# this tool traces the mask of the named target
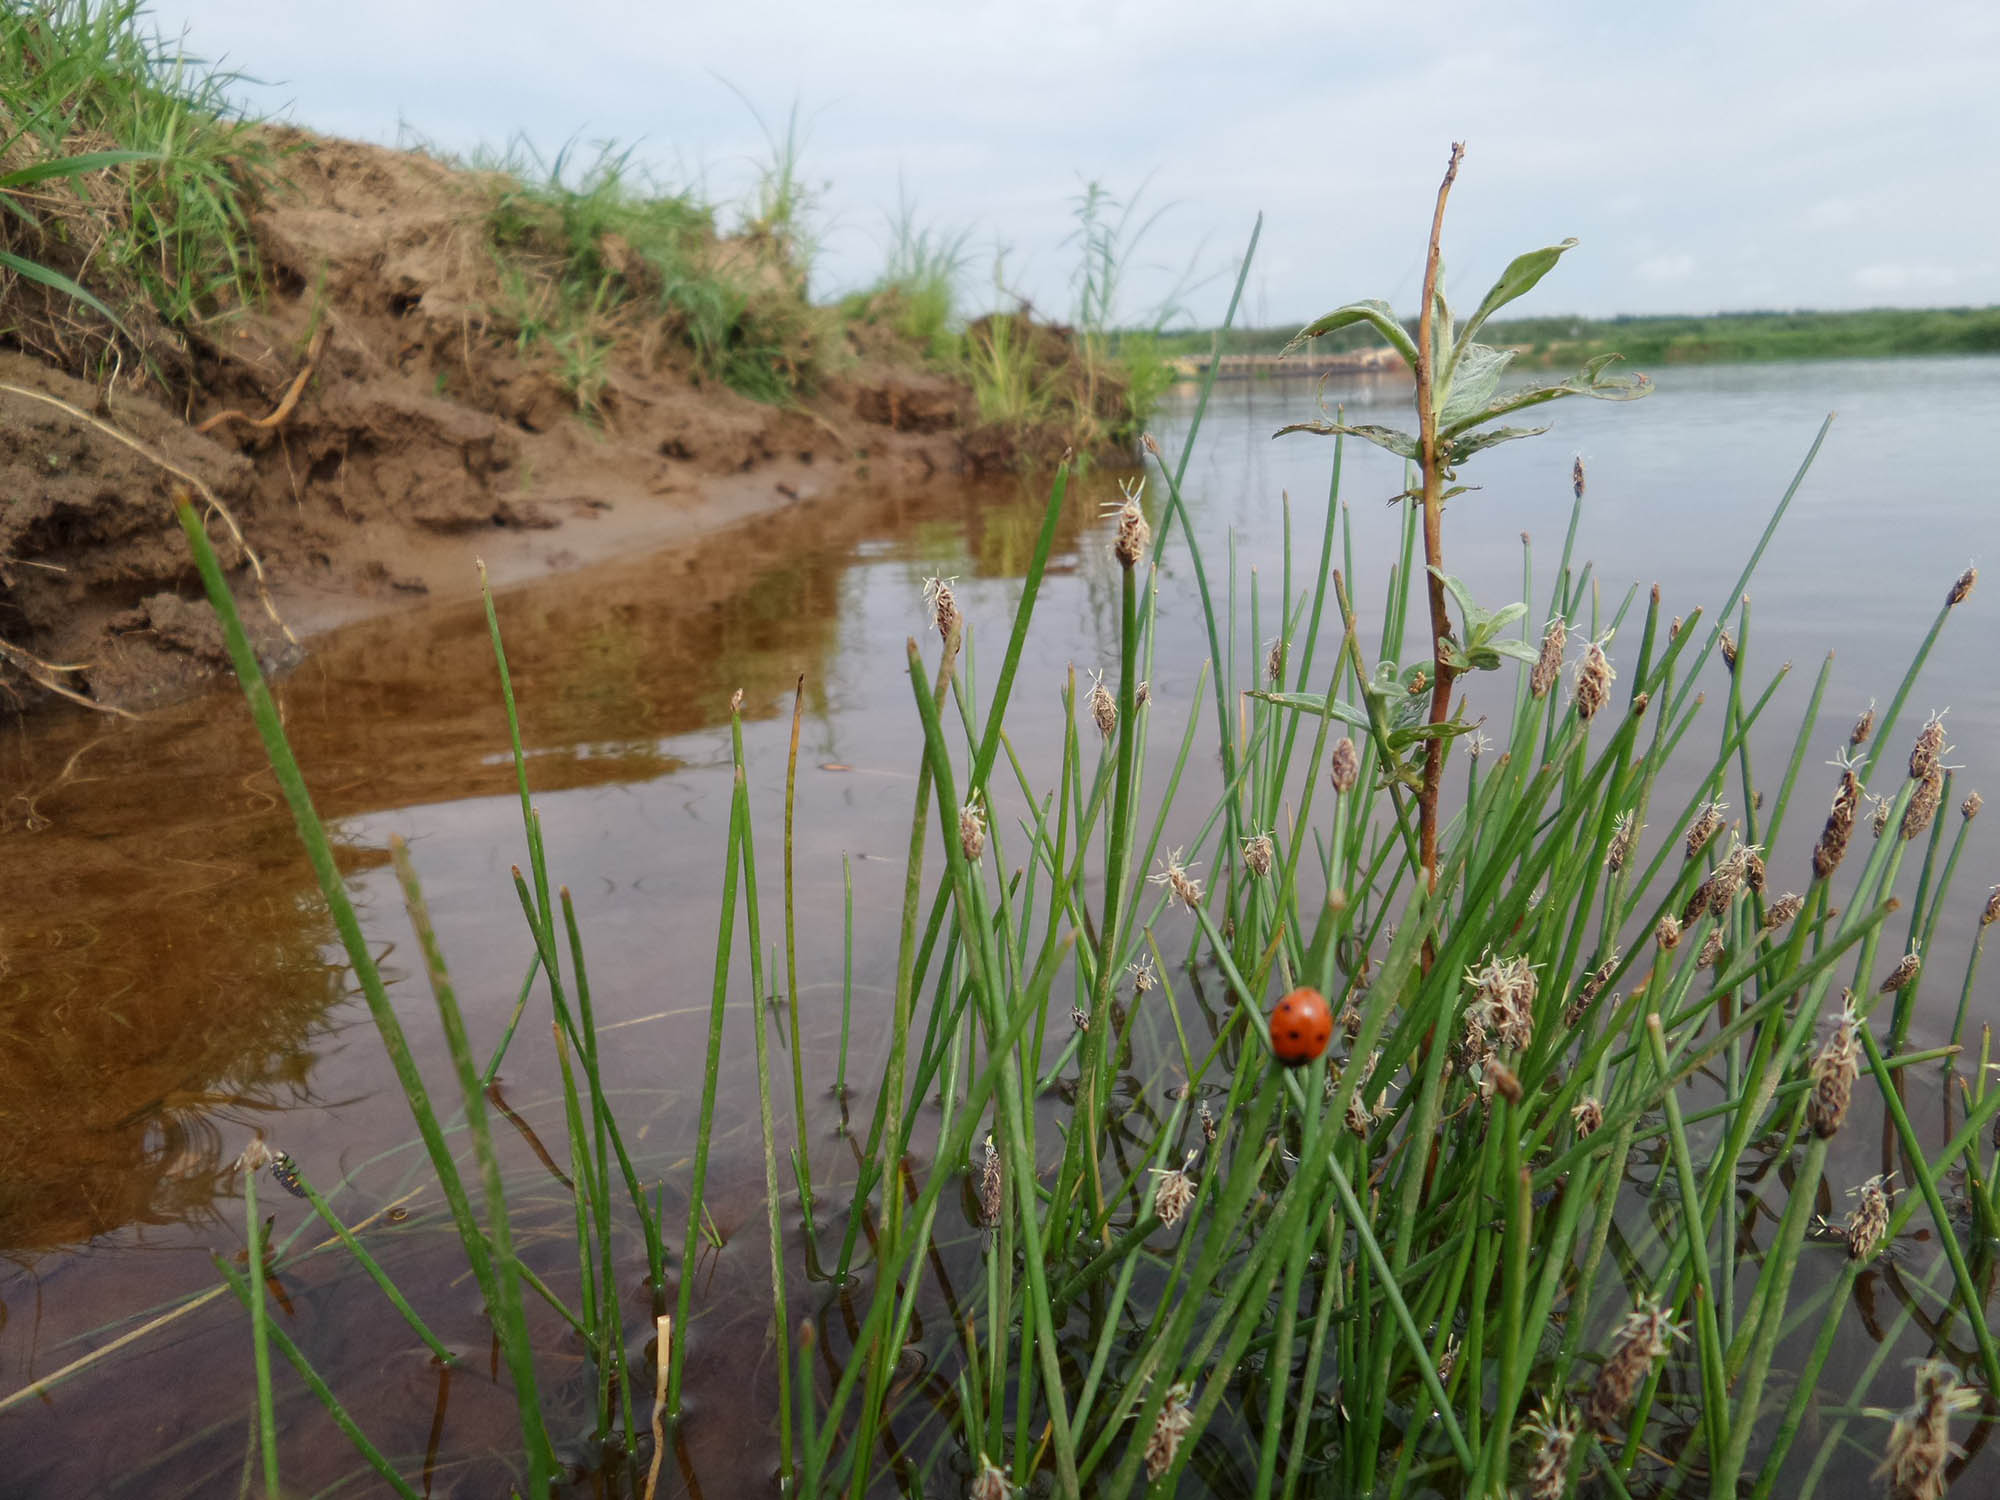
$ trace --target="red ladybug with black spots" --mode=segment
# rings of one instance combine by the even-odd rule
[[[1302,1066],[1320,1057],[1329,1043],[1333,1028],[1333,1017],[1326,998],[1315,989],[1302,986],[1285,995],[1274,1008],[1269,1019],[1269,1034],[1273,1054],[1280,1063],[1288,1067]]]

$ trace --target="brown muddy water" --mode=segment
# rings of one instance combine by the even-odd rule
[[[202,1295],[244,1241],[236,1155],[258,1132],[291,1153],[351,1220],[374,1217],[370,1244],[468,1368],[442,1372],[342,1256],[312,1256],[284,1277],[281,1318],[388,1456],[432,1496],[503,1494],[513,1402],[489,1374],[487,1331],[411,1126],[234,688],[131,725],[64,716],[0,735],[7,898],[0,919],[0,1397],[173,1313],[69,1383],[0,1411],[0,1494],[23,1497],[236,1495],[254,1447],[248,1326],[232,1301]],[[797,866],[804,1046],[822,1225],[842,1218],[854,1160],[843,1109],[866,1121],[880,1059],[916,751],[902,641],[922,628],[922,580],[957,574],[977,669],[997,661],[1044,494],[1006,485],[769,518],[694,546],[512,589],[499,601],[552,873],[575,891],[620,1115],[647,1182],[664,1180],[669,1231],[685,1213],[729,799],[728,698],[742,689],[762,870],[774,872],[793,685],[805,675]],[[1802,797],[1813,797],[1855,711],[1890,694],[1953,579],[1993,536],[1989,468],[1971,437],[2000,418],[2000,360],[1927,360],[1670,370],[1638,407],[1558,407],[1554,435],[1483,456],[1448,521],[1453,565],[1488,604],[1520,596],[1522,531],[1534,539],[1537,620],[1568,516],[1570,460],[1582,452],[1590,478],[1577,555],[1595,560],[1607,618],[1631,582],[1661,584],[1669,613],[1715,605],[1829,409],[1841,414],[1755,582],[1747,659],[1755,676],[1796,663],[1753,753],[1774,781],[1822,654],[1837,653]],[[442,1041],[385,853],[390,833],[409,839],[474,1036],[489,1047],[510,1011],[530,954],[508,873],[523,848],[505,727],[482,616],[476,605],[431,608],[339,630],[279,688],[286,723],[428,1077],[447,1077]],[[775,1459],[768,1276],[751,1034],[739,1013],[727,1049],[710,1202],[719,1239],[673,1268],[698,1277],[685,1426],[662,1492],[715,1497],[767,1492]],[[1269,433],[1313,412],[1310,384],[1220,386],[1189,474],[1189,502],[1215,579],[1235,545],[1239,658],[1260,659],[1282,579],[1288,492],[1297,592],[1318,553],[1331,444]],[[1116,487],[1098,474],[1072,500],[1010,718],[1012,743],[1039,778],[1053,765],[1064,668],[1106,665],[1117,587],[1097,507]],[[552,1045],[533,1008],[501,1076],[512,1197],[526,1226],[524,1260],[553,1279],[574,1275],[567,1195],[533,1148],[563,1138]],[[2000,794],[1998,578],[1955,614],[1905,718],[1948,707],[1955,789]],[[1888,1260],[1865,1276],[1823,1384],[1836,1404],[1903,1405],[1909,1374],[1900,1352],[1849,1398],[1902,1309],[1935,1305]],[[1979,905],[2000,872],[2000,822],[1976,824],[1937,942],[1913,1046],[1947,1036]],[[1207,650],[1178,544],[1160,586],[1154,754],[1171,757]],[[300,1495],[370,1494],[374,1482],[288,1371],[279,1382],[286,1479]],[[1378,617],[1400,476],[1385,454],[1349,449],[1346,477],[1360,614]],[[835,1098],[846,870],[854,906],[852,1100]],[[536,1324],[549,1389],[584,1419],[586,1366],[558,1328]],[[1407,390],[1391,382],[1332,390],[1356,421],[1397,420]],[[1829,1466],[1820,1494],[1872,1493],[1858,1448]],[[792,1311],[837,1326],[845,1308],[825,1284],[799,1284]],[[1803,884],[1807,829],[1794,819],[1797,844],[1770,859],[1779,888]],[[1934,1071],[1911,1085],[1913,1112],[1934,1137],[1943,1085]],[[1840,1187],[1889,1167],[1865,1141],[1829,1176]],[[311,1220],[306,1205],[265,1190],[279,1242]],[[1960,1484],[1967,1495],[2000,1488],[2000,1464],[1978,1450]],[[1172,452],[1189,416],[1183,396],[1157,426]],[[1972,1029],[1994,1019],[1994,977],[1971,998]],[[627,1299],[635,1350],[651,1320],[643,1291]],[[1208,786],[1181,797],[1191,833]]]

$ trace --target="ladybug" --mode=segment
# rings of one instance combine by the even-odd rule
[[[1280,1063],[1288,1067],[1302,1066],[1320,1057],[1328,1045],[1333,1029],[1332,1013],[1324,996],[1311,987],[1300,987],[1287,994],[1272,1011],[1269,1020],[1269,1034],[1273,1054]]]

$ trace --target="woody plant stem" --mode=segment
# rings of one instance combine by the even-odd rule
[[[1441,573],[1443,484],[1433,387],[1435,356],[1432,343],[1435,306],[1440,265],[1440,240],[1447,199],[1463,156],[1463,143],[1453,143],[1446,173],[1439,188],[1430,232],[1417,339],[1416,392],[1420,447],[1422,522],[1433,648],[1433,675],[1429,723],[1434,726],[1446,721],[1454,678],[1447,651],[1450,623]],[[1442,737],[1426,741],[1423,781],[1419,797],[1420,825],[1420,858],[1429,891],[1436,892],[1437,876],[1438,805],[1446,744]]]

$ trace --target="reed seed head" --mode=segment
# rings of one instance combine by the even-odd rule
[[[1079,1033],[1087,1034],[1090,1029],[1090,1021],[1088,1016],[1079,1005],[1073,1005],[1071,1015],[1073,1024]]]
[[[2000,885],[1996,885],[1991,890],[1982,911],[1979,925],[1983,928],[1991,925],[2000,920]]]
[[[1134,694],[1134,708],[1144,707],[1150,703],[1150,680],[1143,680],[1137,684]]]
[[[1576,670],[1573,692],[1573,700],[1578,717],[1586,722],[1592,719],[1608,701],[1610,686],[1616,675],[1607,658],[1600,642],[1593,641],[1588,644]]]
[[[977,863],[982,857],[987,842],[987,823],[979,792],[976,787],[961,808],[958,827],[962,851],[968,863]]]
[[[1269,833],[1259,831],[1243,841],[1242,854],[1244,866],[1252,876],[1261,879],[1267,877],[1272,869],[1275,851],[1273,841]]]
[[[1969,565],[1954,582],[1948,592],[1946,603],[1948,608],[1955,607],[1969,597],[1976,583],[1978,576],[1977,566]]]
[[[1545,1395],[1538,1411],[1524,1426],[1524,1432],[1536,1438],[1538,1446],[1529,1466],[1529,1500],[1561,1500],[1567,1488],[1567,1477],[1575,1442],[1581,1431],[1581,1422],[1574,1408]]]
[[[1698,856],[1722,825],[1722,815],[1727,809],[1727,803],[1719,800],[1711,800],[1701,805],[1686,832],[1685,843],[1685,858],[1691,860]]]
[[[1682,936],[1682,924],[1672,913],[1663,916],[1655,929],[1654,938],[1659,949],[1664,952],[1670,952],[1678,946]]]
[[[1538,700],[1546,696],[1558,677],[1566,650],[1567,634],[1566,622],[1559,616],[1549,622],[1542,638],[1538,658],[1531,671],[1529,685],[1532,698]]]
[[[1736,640],[1726,628],[1719,632],[1719,646],[1726,668],[1733,674],[1736,668],[1739,654]]]
[[[1949,1420],[1955,1415],[1977,1409],[1981,1403],[1976,1392],[1960,1384],[1953,1369],[1942,1361],[1930,1360],[1917,1367],[1913,1404],[1895,1416],[1882,1464],[1875,1472],[1876,1478],[1888,1478],[1891,1500],[1938,1500],[1946,1492],[1950,1462],[1965,1452],[1949,1435]]]
[[[1149,1481],[1157,1481],[1171,1468],[1183,1439],[1193,1420],[1188,1402],[1192,1388],[1185,1382],[1178,1382],[1170,1387],[1146,1446],[1146,1467]]]
[[[1865,1263],[1874,1257],[1888,1228],[1890,1212],[1888,1175],[1877,1175],[1849,1192],[1858,1198],[1857,1206],[1847,1217],[1842,1232],[1847,1243],[1849,1258]]]
[[[1205,1144],[1213,1144],[1217,1135],[1217,1125],[1213,1114],[1206,1100],[1201,1100],[1198,1107],[1198,1118]]]
[[[1909,986],[1920,973],[1921,963],[1918,944],[1913,939],[1910,951],[1904,954],[1879,987],[1878,993],[1885,994],[1899,992]]]
[[[1000,1220],[1002,1208],[1002,1173],[1000,1156],[995,1145],[993,1136],[989,1133],[985,1139],[985,1158],[981,1178],[981,1190],[980,1195],[982,1223],[989,1227],[996,1226]]]
[[[1142,477],[1136,481],[1121,481],[1124,500],[1118,511],[1118,522],[1113,551],[1121,565],[1128,570],[1135,568],[1144,557],[1150,545],[1150,529],[1141,504],[1145,481]]]
[[[1724,955],[1725,941],[1722,929],[1718,927],[1710,932],[1697,956],[1697,967],[1705,969],[1717,966]]]
[[[1131,976],[1134,996],[1144,995],[1154,988],[1157,982],[1157,977],[1151,958],[1143,958],[1128,965],[1128,972]]]
[[[1195,1187],[1190,1170],[1198,1154],[1198,1150],[1190,1150],[1182,1167],[1174,1169],[1148,1169],[1157,1179],[1154,1195],[1154,1208],[1163,1226],[1170,1228],[1178,1224],[1193,1200]]]
[[[1976,790],[1968,793],[1961,803],[1959,810],[1963,820],[1969,822],[1978,815],[1983,806],[1983,796]]]
[[[1941,756],[1951,748],[1946,745],[1942,718],[1949,709],[1936,711],[1927,721],[1912,748],[1908,766],[1909,778],[1914,781],[1924,781],[1939,765]]]
[[[1803,908],[1803,897],[1795,893],[1785,893],[1767,909],[1762,925],[1764,931],[1769,932],[1785,925],[1794,919]]]
[[[1667,1353],[1674,1338],[1685,1336],[1682,1330],[1668,1319],[1657,1301],[1648,1299],[1631,1311],[1613,1336],[1612,1344],[1585,1404],[1584,1420],[1592,1431],[1605,1435],[1625,1416],[1638,1390],[1648,1376],[1654,1361]]]
[[[1870,700],[1869,706],[1858,716],[1850,734],[1850,746],[1856,748],[1862,746],[1868,739],[1872,731],[1875,720],[1874,700]]]
[[[1577,1138],[1581,1140],[1597,1132],[1603,1124],[1603,1110],[1601,1102],[1595,1095],[1585,1095],[1570,1111]]]
[[[1497,1057],[1489,1057],[1484,1064],[1484,1081],[1490,1084],[1493,1090],[1511,1105],[1519,1106],[1525,1096],[1516,1072]]]
[[[979,1468],[967,1491],[968,1500],[1008,1500],[1012,1492],[1012,1486],[1005,1472],[993,1464],[987,1454],[982,1451],[979,1455]]]
[[[1286,651],[1286,643],[1282,636],[1273,639],[1267,650],[1265,667],[1268,680],[1275,686],[1281,686],[1284,678]]]
[[[1859,1023],[1854,1011],[1850,992],[1833,1031],[1815,1055],[1810,1069],[1811,1089],[1807,1104],[1808,1120],[1818,1138],[1827,1139],[1839,1132],[1851,1099],[1852,1087],[1858,1073],[1858,1050],[1856,1039]]]
[[[1929,773],[1914,789],[1906,806],[1900,829],[1900,837],[1906,842],[1914,840],[1928,829],[1936,815],[1942,798],[1944,783],[1944,773],[1941,767],[1934,766]]]
[[[1200,882],[1191,875],[1193,865],[1182,863],[1182,851],[1174,848],[1164,860],[1162,869],[1149,877],[1149,882],[1167,887],[1191,911],[1201,904],[1203,894]]]
[[[1628,859],[1637,836],[1646,825],[1637,823],[1633,812],[1628,810],[1619,813],[1614,820],[1612,836],[1607,852],[1607,867],[1614,872],[1621,870]]]
[[[1586,485],[1586,474],[1584,462],[1581,455],[1577,455],[1574,460],[1571,477],[1574,498],[1580,500],[1584,497]]]
[[[946,578],[934,575],[923,584],[924,601],[932,616],[932,622],[942,640],[949,641],[963,622],[952,585],[957,581],[956,577]]]
[[[1449,1337],[1438,1361],[1438,1375],[1440,1383],[1449,1382],[1461,1352],[1461,1342],[1456,1335]]]
[[[1344,735],[1335,745],[1330,755],[1330,772],[1331,782],[1336,792],[1343,795],[1353,790],[1358,781],[1359,771],[1359,758],[1358,751],[1352,738]]]

